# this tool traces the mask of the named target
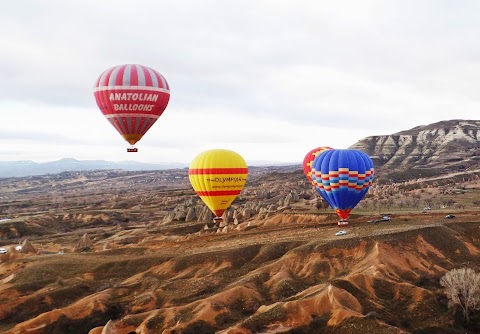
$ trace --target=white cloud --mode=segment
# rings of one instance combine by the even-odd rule
[[[74,4],[59,0],[25,1],[5,4],[0,13],[0,29],[10,33],[0,35],[0,110],[2,117],[0,137],[9,144],[0,156],[1,160],[49,160],[69,156],[80,159],[163,161],[187,161],[201,150],[221,146],[241,150],[248,160],[271,160],[300,161],[309,149],[321,145],[346,147],[369,135],[389,134],[416,126],[454,118],[478,119],[480,72],[478,38],[480,27],[477,15],[480,5],[475,0],[456,3],[445,1],[325,1],[303,0],[297,2],[272,0],[224,1],[215,0],[197,1],[188,0],[173,2],[108,0],[104,1],[87,0]],[[94,101],[92,88],[95,80],[104,69],[122,63],[139,63],[154,67],[166,77],[171,87],[171,101],[164,114],[139,143],[140,153],[133,157],[124,153],[126,144],[99,112]]]

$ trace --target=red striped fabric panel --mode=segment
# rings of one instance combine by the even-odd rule
[[[142,71],[144,72],[145,80],[145,85],[151,87],[153,87],[153,80],[151,75],[147,68],[146,68],[142,66]],[[159,82],[158,86],[162,85]]]
[[[242,190],[231,190],[227,191],[199,191],[196,193],[200,196],[220,196],[239,195],[241,191]]]
[[[190,169],[189,171],[189,175],[193,175],[212,174],[247,174],[248,172],[248,168],[206,168],[204,169]]]
[[[123,83],[123,77],[126,67],[125,65],[117,67],[118,69],[118,70],[114,79],[115,79],[114,85],[117,86],[121,86]]]

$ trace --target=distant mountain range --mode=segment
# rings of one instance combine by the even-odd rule
[[[56,161],[40,163],[32,161],[12,161],[4,162],[0,161],[0,178],[13,177],[18,177],[60,173],[66,171],[102,170],[126,170],[131,171],[154,170],[174,169],[187,167],[187,164],[177,163],[166,163],[162,164],[146,163],[131,161],[116,162],[100,160],[78,160],[70,158],[65,158]]]
[[[50,174],[55,174],[67,171],[82,171],[105,170],[147,171],[158,170],[179,169],[188,168],[188,164],[184,163],[147,163],[132,161],[124,161],[118,162],[99,160],[78,160],[71,158],[65,158],[59,160],[48,162],[39,163],[32,161],[0,161],[0,178],[32,176]],[[283,162],[255,161],[247,161],[248,166],[286,166],[294,165],[293,163]]]
[[[350,147],[361,150],[368,154],[374,162],[379,175],[389,181],[398,181],[407,180],[417,177],[433,176],[452,172],[469,171],[480,168],[480,120],[449,120],[421,126],[389,135],[366,137]],[[70,158],[66,158],[56,161],[41,163],[30,161],[18,161],[0,162],[0,178],[52,174],[68,171],[107,170],[120,170],[137,171],[187,168],[189,164],[181,163],[146,163],[131,161],[116,162],[99,160],[78,160]],[[247,161],[248,166],[277,166],[296,165],[293,163],[271,162],[265,161]]]

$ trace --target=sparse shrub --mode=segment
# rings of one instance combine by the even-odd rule
[[[290,297],[301,289],[296,282],[292,279],[285,279],[281,281],[273,288],[273,291],[272,291],[276,298],[281,300]]]
[[[466,323],[470,322],[470,315],[476,310],[480,310],[480,273],[476,273],[472,268],[461,268],[459,269],[454,269],[448,272],[441,278],[440,283],[445,289],[445,293],[449,301],[449,308],[460,308]]]
[[[297,327],[284,332],[286,334],[322,334],[328,331],[325,329],[328,328],[327,324],[329,319],[331,315],[329,314],[324,314],[320,316],[315,316],[312,320],[310,324],[303,326]]]
[[[150,318],[149,318],[146,323],[146,328],[149,330],[155,330],[159,331],[165,329],[163,328],[165,319],[161,316],[155,316]]]
[[[182,332],[184,334],[214,334],[215,330],[213,326],[206,322],[202,320],[201,320],[194,322],[186,327],[185,328]]]
[[[241,327],[248,329],[254,332],[257,332],[263,329],[270,323],[277,321],[282,321],[287,319],[287,314],[284,308],[280,305],[277,305],[267,311],[262,313],[256,314],[248,318],[241,322]]]
[[[173,322],[178,323],[185,323],[193,319],[193,311],[191,307],[187,307],[186,309],[183,309],[173,317]]]
[[[225,304],[224,306],[223,303],[215,302],[211,302],[211,306],[212,310],[217,311],[217,312],[225,308]]]
[[[420,275],[416,282],[416,285],[420,287],[425,287],[433,284],[432,279],[432,277],[426,274],[422,274],[424,275]]]
[[[92,224],[99,225],[103,224],[104,222],[104,220],[100,217],[93,219]]]
[[[367,318],[381,319],[380,313],[379,315],[376,311],[371,311],[369,312],[364,316]]]
[[[227,311],[228,312],[223,312],[218,314],[214,319],[216,325],[219,326],[223,327],[227,324],[234,322],[236,320],[238,321],[239,319],[235,319],[235,318],[232,313]]]
[[[20,203],[19,207],[22,208],[28,208],[33,206],[33,202],[31,201],[25,201],[21,203]]]

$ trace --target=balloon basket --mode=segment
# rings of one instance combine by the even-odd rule
[[[219,217],[215,217],[214,219],[213,217],[213,221],[215,225],[215,227],[219,227],[222,222],[223,222],[223,218]]]
[[[349,224],[348,221],[345,221],[341,220],[343,221],[338,221],[338,226],[347,226]]]
[[[131,148],[127,148],[127,152],[131,153],[132,152],[138,152],[138,149],[134,147],[129,147]]]

